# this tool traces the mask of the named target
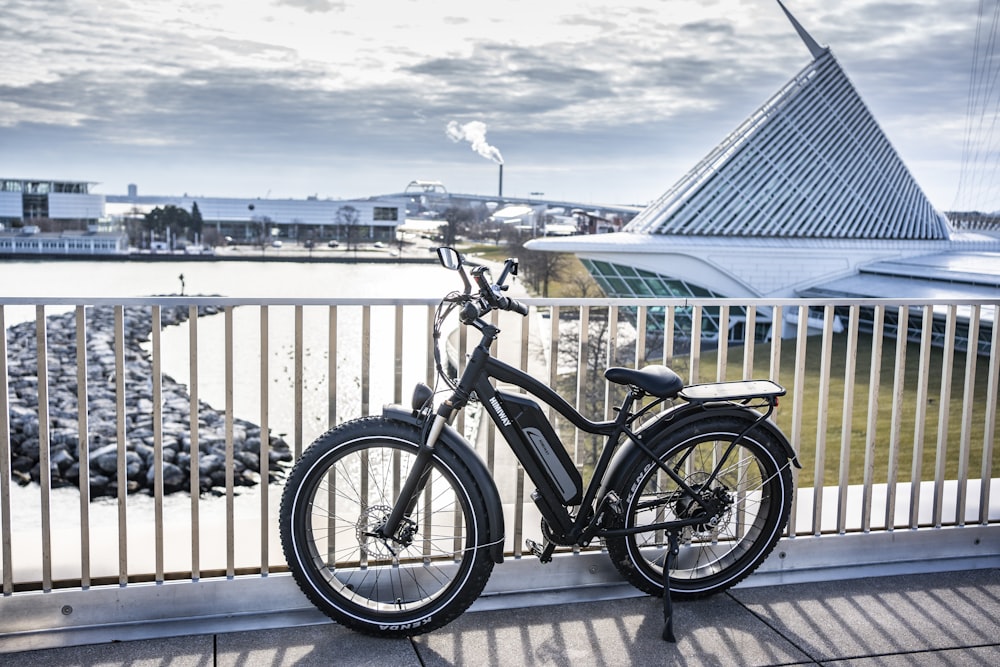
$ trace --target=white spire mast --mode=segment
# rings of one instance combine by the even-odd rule
[[[827,49],[819,45],[816,41],[795,18],[780,0],[777,1],[780,7],[792,24],[796,31],[807,47],[814,58],[819,58]]]

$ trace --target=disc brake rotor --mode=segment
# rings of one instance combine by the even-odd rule
[[[372,506],[364,509],[356,524],[356,534],[360,550],[364,557],[384,560],[393,558],[397,555],[386,539],[377,535],[377,529],[384,524],[390,513],[392,508],[387,506]]]
[[[701,503],[697,502],[687,494],[678,491],[674,506],[675,515],[681,519],[693,517],[705,507],[709,509],[705,521],[683,529],[684,537],[690,540],[704,541],[717,539],[721,528],[727,524],[732,512],[732,499],[727,489],[723,485],[705,486],[709,476],[707,472],[699,471],[688,476],[684,481],[697,492]]]

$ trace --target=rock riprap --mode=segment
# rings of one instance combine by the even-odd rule
[[[88,442],[91,497],[114,496],[118,493],[118,425],[114,313],[112,305],[86,308]],[[71,312],[46,317],[49,448],[52,487],[80,484],[78,416],[76,314]],[[141,344],[150,339],[152,316],[150,307],[125,307],[124,311],[125,455],[127,492],[154,491],[154,412],[151,357]],[[40,481],[40,461],[37,334],[34,320],[8,328],[8,383],[12,474],[20,484]],[[191,460],[190,396],[186,387],[164,374],[162,378],[162,451],[163,489],[166,494],[189,489]],[[200,491],[218,493],[226,486],[226,415],[200,400],[198,407],[198,463]],[[245,487],[261,481],[261,428],[247,420],[233,419],[234,484]],[[266,477],[271,482],[281,475],[292,459],[288,444],[271,435]],[[172,326],[188,319],[189,307],[161,307],[161,327]],[[213,307],[200,307],[199,316],[217,313]]]

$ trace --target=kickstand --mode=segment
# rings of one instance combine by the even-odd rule
[[[664,559],[663,572],[663,580],[664,590],[663,595],[664,627],[661,635],[663,640],[668,642],[675,643],[677,642],[673,629],[673,607],[670,590],[669,577],[669,573],[673,566],[673,562],[679,552],[679,540],[676,530],[668,531],[668,548]]]

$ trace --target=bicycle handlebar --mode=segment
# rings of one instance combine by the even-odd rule
[[[504,283],[508,275],[517,275],[517,260],[509,257],[506,261],[500,279],[493,284],[489,269],[485,266],[477,266],[472,271],[472,275],[479,290],[478,296],[473,296],[472,291],[467,289],[461,314],[461,319],[464,323],[469,324],[492,310],[504,310],[514,312],[524,316],[528,315],[528,306],[514,299],[500,294],[508,288]]]

